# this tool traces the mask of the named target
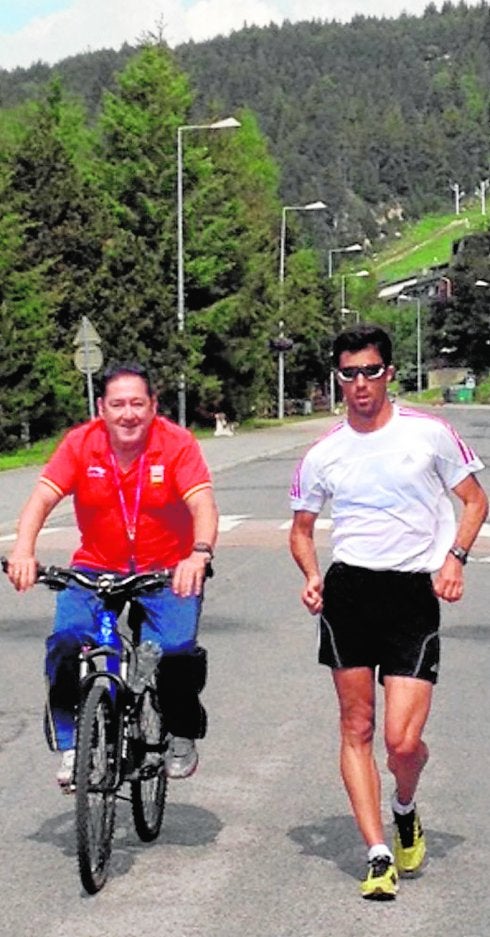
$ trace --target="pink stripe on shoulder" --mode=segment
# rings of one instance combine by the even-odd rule
[[[467,445],[453,426],[445,419],[414,408],[404,407],[399,407],[398,411],[401,417],[405,417],[423,419],[437,423],[445,427],[454,440],[458,447],[465,463],[469,463],[476,457],[476,453]]]
[[[346,421],[342,420],[330,427],[314,442],[310,448],[312,448],[318,443],[329,437],[337,432],[345,426],[345,422]]]
[[[445,425],[449,425],[446,420],[437,415],[430,414],[425,411],[419,410],[415,408],[404,406],[399,406],[398,411],[401,416],[418,417],[416,418],[426,419],[445,424]]]
[[[307,451],[298,464],[295,471],[290,490],[290,497],[300,497],[301,493],[300,479],[302,466],[306,456],[310,451],[329,437],[335,434],[345,426],[345,421],[339,421],[339,422],[330,427],[310,445]]]

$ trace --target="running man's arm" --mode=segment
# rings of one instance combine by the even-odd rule
[[[300,510],[294,512],[292,528],[290,534],[290,550],[295,561],[305,576],[306,583],[301,594],[302,601],[311,614],[317,614],[322,611],[323,601],[323,584],[314,541],[314,527],[318,515],[308,511]]]
[[[462,503],[463,507],[457,529],[455,544],[468,552],[471,548],[488,513],[488,498],[475,475],[471,474],[452,489]],[[449,552],[441,569],[434,578],[434,591],[438,597],[450,602],[458,601],[463,596],[463,564]]]
[[[16,542],[8,561],[8,577],[18,591],[25,591],[34,585],[36,581],[36,566],[35,551],[38,534],[48,516],[63,496],[43,482],[39,482],[32,493],[21,513],[18,523],[18,530]]]

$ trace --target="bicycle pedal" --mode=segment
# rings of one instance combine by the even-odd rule
[[[140,767],[139,774],[140,779],[147,780],[158,775],[159,772],[163,770],[164,766],[164,763],[162,759],[157,760],[159,761],[155,761],[144,764]]]

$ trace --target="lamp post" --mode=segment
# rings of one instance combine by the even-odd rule
[[[333,255],[337,253],[349,253],[362,251],[362,244],[355,243],[344,247],[335,248],[331,248],[328,253],[328,279],[332,278],[333,272]]]
[[[481,214],[486,216],[486,192],[489,187],[490,183],[490,179],[485,179],[480,181],[479,188],[476,189],[475,194],[480,196],[481,208]]]
[[[330,412],[334,414],[336,406],[335,393],[335,373],[333,365],[333,354],[331,351],[330,356],[330,362],[329,385],[330,407]]]
[[[331,248],[328,252],[328,278],[331,279],[333,275],[333,255],[337,253],[352,253],[362,251],[362,245],[357,243],[356,243],[342,247],[336,248]],[[333,367],[330,368],[330,409],[333,413],[336,405],[335,400],[335,377]],[[341,302],[342,309],[344,308],[345,302],[345,281],[343,281],[342,290],[342,294],[343,298]]]
[[[183,333],[185,329],[184,265],[183,199],[183,134],[188,131],[233,129],[240,127],[240,122],[232,117],[206,124],[181,125],[177,129],[177,261],[178,265],[177,280],[177,328],[179,333]],[[179,376],[178,395],[178,421],[180,426],[186,426],[186,383],[185,374],[182,370]]]
[[[328,207],[323,201],[319,200],[303,205],[297,205],[283,206],[282,215],[280,245],[280,255],[279,278],[282,295],[285,275],[285,258],[286,236],[286,215],[288,211],[314,211],[326,209]]]
[[[323,201],[320,200],[303,205],[293,205],[283,206],[282,212],[280,242],[279,283],[280,331],[280,336],[284,335],[283,331],[284,323],[282,318],[284,303],[285,258],[286,250],[286,237],[287,211],[316,211],[328,208]],[[279,350],[278,355],[278,419],[284,419],[284,350]]]
[[[369,276],[369,270],[361,270],[348,274],[341,274],[341,310],[342,320],[351,310],[346,305],[346,279],[352,277],[364,277]],[[356,321],[359,322],[359,313],[356,311]]]
[[[281,421],[284,417],[284,366],[285,352],[281,347],[278,353],[278,417]],[[283,320],[280,320],[279,325],[279,335],[280,339],[284,339],[284,324]]]
[[[416,327],[417,349],[417,394],[420,395],[422,388],[422,374],[421,351],[421,305],[419,297],[413,297],[402,293],[397,297],[397,302],[408,302],[416,304]]]
[[[455,214],[458,215],[460,214],[460,204],[461,200],[466,193],[460,188],[459,182],[450,183],[450,187],[454,193],[455,205]]]

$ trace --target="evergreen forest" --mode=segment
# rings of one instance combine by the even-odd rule
[[[348,24],[315,21],[264,28],[246,27],[230,36],[168,49],[163,31],[143,39],[137,46],[77,55],[50,67],[40,62],[27,69],[0,70],[0,191],[3,203],[0,218],[0,376],[3,391],[0,412],[0,450],[15,447],[27,427],[31,439],[44,437],[87,415],[85,380],[73,365],[74,339],[85,315],[101,336],[104,361],[139,358],[155,375],[162,409],[175,418],[179,375],[185,371],[189,421],[207,421],[220,409],[236,420],[277,411],[277,355],[270,349],[284,322],[293,346],[287,355],[287,396],[303,399],[326,384],[332,335],[341,324],[337,275],[354,270],[340,254],[335,278],[328,275],[333,253],[342,245],[360,243],[369,276],[355,283],[356,303],[364,318],[396,319],[397,313],[378,306],[376,256],[385,243],[399,236],[404,224],[429,212],[450,212],[456,187],[463,204],[488,183],[490,171],[490,7],[483,1],[478,7],[446,3],[439,12],[432,3],[420,17],[404,15],[395,20],[356,17]],[[482,378],[490,368],[488,303],[472,289],[477,278],[490,281],[486,231],[451,264],[452,294],[426,310],[424,360],[449,343],[455,363],[472,367]],[[177,329],[178,276],[176,140],[182,128],[185,329]],[[399,359],[414,360],[413,316],[393,323]],[[231,115],[241,124],[235,129],[212,129],[209,125]],[[469,313],[479,302],[478,315],[472,317],[471,342],[467,340]],[[321,211],[292,211],[322,201]],[[405,366],[407,382],[413,379],[413,368]],[[288,205],[287,231],[280,227]]]

